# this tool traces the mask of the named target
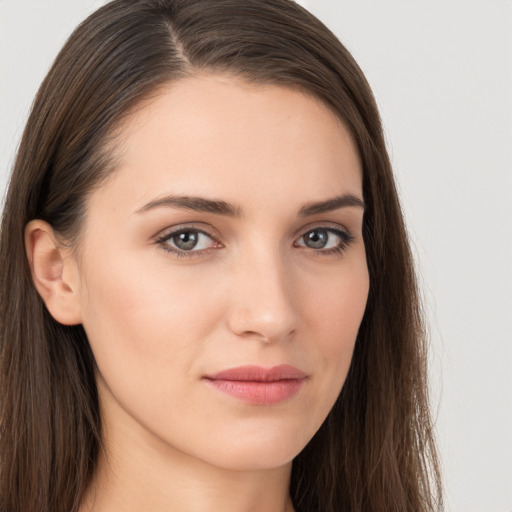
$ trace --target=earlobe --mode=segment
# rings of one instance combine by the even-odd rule
[[[81,323],[81,308],[79,292],[79,281],[76,263],[69,250],[60,244],[52,228],[47,222],[37,219],[28,223],[25,229],[25,245],[33,282],[37,290],[53,318],[60,323],[66,325],[75,325]]]

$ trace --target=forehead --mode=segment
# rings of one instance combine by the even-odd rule
[[[118,131],[114,151],[118,168],[112,177],[116,187],[110,187],[120,201],[126,193],[132,202],[141,203],[153,199],[157,193],[187,194],[213,196],[237,203],[257,196],[264,202],[279,199],[284,194],[299,201],[316,201],[321,196],[332,196],[336,193],[361,194],[362,173],[360,159],[350,134],[338,117],[322,102],[297,90],[283,86],[251,84],[230,76],[209,75],[189,77],[166,86],[133,113]]]

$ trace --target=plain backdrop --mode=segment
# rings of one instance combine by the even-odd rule
[[[300,2],[324,21],[350,50],[366,74],[380,106],[388,143],[416,255],[431,329],[431,373],[433,405],[444,468],[448,510],[454,512],[512,512],[512,92],[512,2],[508,0],[393,0],[305,0]],[[35,92],[58,50],[77,23],[105,1],[79,0],[0,0],[0,192],[4,189],[22,129]]]

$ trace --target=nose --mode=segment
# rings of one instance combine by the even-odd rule
[[[229,328],[236,335],[245,338],[255,338],[267,343],[275,342],[290,338],[297,329],[299,317],[297,309],[297,297],[294,291],[294,283],[289,266],[285,264],[278,250],[259,250],[253,252],[237,264],[232,275],[231,298],[231,308],[228,318]]]

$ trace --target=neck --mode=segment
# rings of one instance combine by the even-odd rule
[[[196,464],[177,463],[177,458],[167,464],[152,462],[150,466],[142,465],[135,467],[125,459],[115,460],[110,457],[100,462],[96,476],[85,497],[80,512],[113,512],[121,510],[128,512],[146,510],[157,512],[176,510],[183,512],[209,512],[213,510],[221,510],[225,512],[293,512],[293,508],[288,492],[290,471],[290,467],[261,471],[248,471],[240,472],[225,470],[201,468]]]

